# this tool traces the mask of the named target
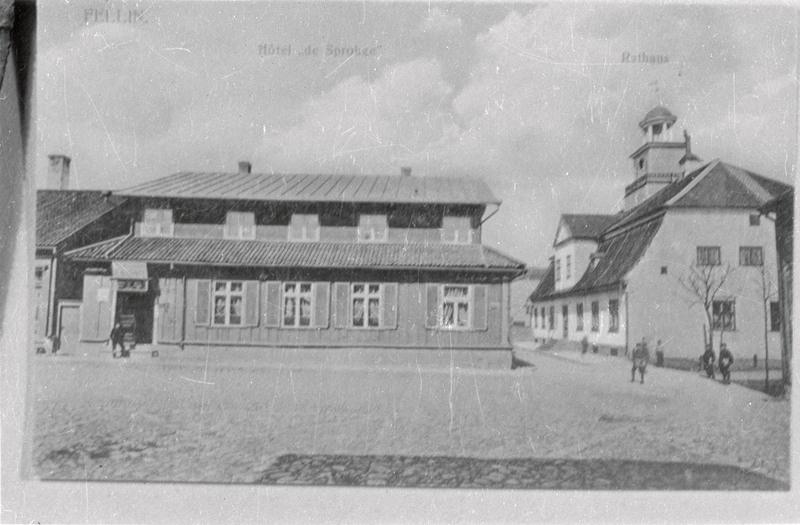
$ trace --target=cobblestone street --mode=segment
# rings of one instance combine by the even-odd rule
[[[483,371],[463,368],[371,369],[342,368],[326,363],[265,363],[241,358],[205,361],[205,353],[186,354],[181,361],[141,356],[127,360],[38,357],[33,362],[34,435],[32,453],[33,473],[42,479],[394,486],[593,489],[715,489],[786,490],[789,482],[790,404],[742,387],[705,381],[695,374],[665,369],[649,370],[644,384],[631,383],[628,363],[620,358],[598,358],[586,363],[538,352],[526,357],[534,366],[508,370]]]
[[[492,460],[469,458],[399,456],[286,455],[281,457],[263,474],[262,483],[279,484],[457,488],[546,489],[570,490],[574,489],[615,490],[665,490],[679,488],[683,490],[789,490],[789,485],[736,467],[722,465],[621,460],[515,459]]]

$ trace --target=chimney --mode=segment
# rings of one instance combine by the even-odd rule
[[[55,154],[48,156],[50,162],[48,174],[47,187],[53,189],[64,190],[69,189],[69,171],[71,159],[67,155]]]
[[[401,167],[401,175],[404,176],[411,176],[412,168],[410,167]]]
[[[239,167],[239,174],[249,174],[251,173],[252,165],[250,162],[246,161],[239,161],[238,165]]]

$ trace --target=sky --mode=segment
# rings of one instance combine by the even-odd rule
[[[620,210],[625,186],[634,180],[630,155],[642,142],[638,121],[656,105],[666,105],[678,118],[676,129],[690,132],[693,151],[704,160],[720,159],[778,180],[794,183],[797,161],[797,14],[789,7],[758,5],[728,7],[692,5],[387,2],[158,2],[57,0],[39,5],[37,64],[37,174],[44,187],[49,153],[71,156],[71,188],[119,190],[180,171],[236,171],[239,160],[249,160],[257,173],[296,173],[399,174],[401,166],[411,166],[413,176],[482,177],[503,205],[484,225],[483,243],[535,266],[546,266],[561,213],[615,213]],[[643,53],[654,60],[631,60]]]

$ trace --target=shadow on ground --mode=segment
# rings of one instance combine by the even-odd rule
[[[579,460],[567,459],[484,459],[453,457],[395,456],[303,455],[289,454],[280,456],[262,475],[260,482],[266,484],[365,486],[435,488],[553,489],[564,490],[592,489],[597,490],[730,490],[789,491],[789,485],[757,473],[726,465],[670,462],[596,459]]]

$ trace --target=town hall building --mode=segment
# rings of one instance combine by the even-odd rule
[[[557,227],[548,271],[530,298],[533,337],[540,341],[558,340],[587,341],[604,352],[623,355],[644,338],[652,346],[661,339],[669,357],[697,358],[703,351],[704,342],[711,335],[716,353],[721,339],[739,356],[765,356],[765,327],[770,356],[780,356],[780,317],[777,289],[777,270],[774,221],[759,212],[759,207],[790,190],[791,186],[719,160],[704,162],[692,152],[690,138],[685,131],[681,141],[675,137],[673,126],[678,118],[661,105],[648,112],[639,124],[644,142],[631,156],[635,180],[625,188],[624,209],[616,214],[563,214]],[[705,285],[711,295],[696,292]],[[708,305],[709,320],[705,314],[704,301]]]

